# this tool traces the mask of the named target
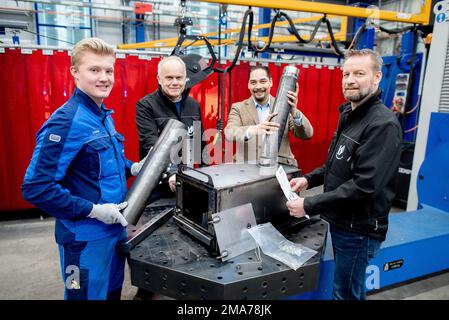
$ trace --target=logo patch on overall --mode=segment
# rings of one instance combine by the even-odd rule
[[[336,160],[337,159],[339,160],[343,158],[343,154],[345,150],[345,146],[344,145],[340,145],[337,152],[336,156]]]
[[[61,136],[54,134],[50,134],[49,136],[49,140],[55,142],[60,142],[61,140]]]

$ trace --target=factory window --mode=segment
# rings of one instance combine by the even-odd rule
[[[79,5],[73,6],[49,4],[45,3],[35,3],[35,16],[36,20],[37,40],[37,45],[60,46],[69,46],[84,38],[92,36],[92,21],[91,8],[82,6],[82,2],[90,3],[90,0],[79,1]]]

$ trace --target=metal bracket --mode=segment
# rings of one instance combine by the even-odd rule
[[[129,253],[132,249],[149,235],[166,222],[172,217],[174,212],[174,208],[168,208],[161,212],[151,219],[146,223],[136,230],[130,233],[127,238],[127,241],[119,244],[119,250],[124,253]]]
[[[216,257],[217,260],[225,258],[229,256],[229,254],[227,250],[224,250],[220,252],[221,254],[221,255]]]
[[[262,260],[261,255],[260,248],[258,245],[255,250],[255,252],[256,260],[254,261],[237,263],[235,267],[235,271],[238,273],[247,272],[253,272],[261,270],[262,264]]]

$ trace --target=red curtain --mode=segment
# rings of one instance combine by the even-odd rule
[[[0,202],[0,210],[14,210],[32,207],[22,199],[20,187],[34,148],[36,133],[46,119],[70,97],[74,89],[74,81],[69,72],[70,58],[66,51],[31,50],[32,52],[7,47],[4,53],[0,53],[0,84],[3,94],[0,122],[0,182],[1,189]],[[303,141],[290,137],[293,151],[301,169],[306,173],[324,163],[329,143],[337,124],[338,114],[338,105],[344,101],[341,91],[341,72],[340,68],[298,65],[300,69],[299,84],[299,108],[310,120],[314,128],[314,136],[310,141]],[[125,136],[125,155],[132,160],[138,160],[138,142],[135,121],[135,103],[141,98],[157,88],[157,67],[160,57],[148,58],[144,55],[126,54],[118,57],[116,61],[115,84],[110,96],[104,101],[107,107],[114,109],[114,119],[117,130]],[[218,116],[219,76],[216,72],[191,90],[191,95],[201,104],[204,129],[216,128]],[[228,93],[230,88],[232,102],[242,101],[250,96],[247,87],[248,72],[250,67],[249,62],[242,62],[230,72],[231,88],[227,77],[225,100],[225,126],[230,106],[228,102]],[[285,65],[270,63],[269,68],[273,78],[272,96],[276,94],[277,87]]]

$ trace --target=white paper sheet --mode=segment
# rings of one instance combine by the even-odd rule
[[[290,183],[288,180],[286,173],[282,166],[279,166],[276,173],[276,177],[284,194],[288,201],[299,199],[299,197],[296,193],[291,190]],[[305,217],[309,220],[310,218],[306,213]]]

